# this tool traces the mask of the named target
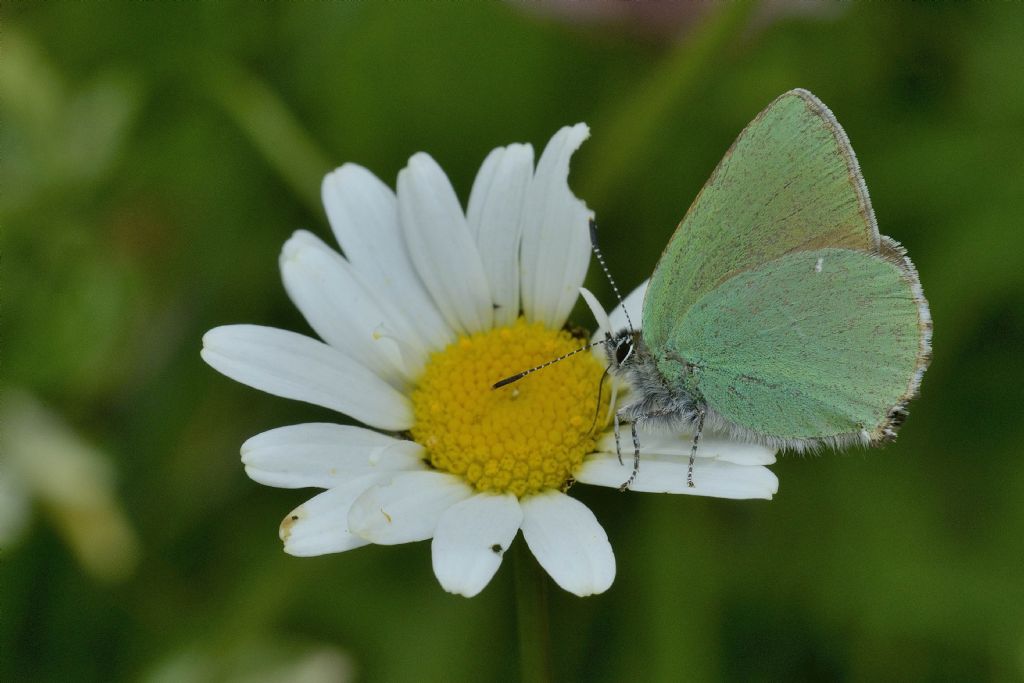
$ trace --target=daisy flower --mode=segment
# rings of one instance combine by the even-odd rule
[[[531,145],[515,144],[493,150],[481,164],[464,211],[445,173],[429,155],[418,152],[398,175],[397,194],[363,167],[348,163],[325,177],[322,190],[327,216],[344,256],[307,231],[296,232],[284,245],[279,263],[287,293],[322,341],[290,331],[252,325],[231,325],[212,329],[203,338],[202,359],[226,376],[268,393],[333,409],[366,425],[302,424],[273,429],[247,440],[241,450],[246,472],[254,481],[275,487],[324,489],[287,515],[279,528],[286,552],[300,557],[341,552],[372,543],[387,545],[432,539],[433,571],[446,591],[473,597],[487,585],[519,531],[541,566],[564,589],[579,596],[604,592],[613,582],[616,562],[606,534],[590,509],[566,493],[573,482],[619,487],[631,473],[632,463],[620,464],[607,426],[610,406],[597,407],[604,365],[600,354],[581,353],[501,389],[491,389],[496,381],[580,347],[585,342],[564,327],[589,266],[589,209],[568,188],[569,159],[590,132],[582,123],[556,132],[535,164]],[[643,459],[633,490],[741,498],[771,498],[778,481],[765,466],[775,461],[772,450],[707,437],[694,470],[695,488],[686,487],[689,436],[642,433]],[[626,304],[637,306],[643,293],[635,292]],[[609,325],[622,320],[622,311],[614,311]]]

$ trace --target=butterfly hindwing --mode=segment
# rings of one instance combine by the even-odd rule
[[[913,394],[927,358],[927,310],[911,266],[889,257],[848,249],[827,248],[792,253],[738,274],[701,297],[671,331],[658,366],[668,379],[681,371],[674,358],[692,363],[694,385],[710,410],[728,423],[769,444],[799,448],[814,443],[838,444],[875,442],[890,436],[906,400]]]

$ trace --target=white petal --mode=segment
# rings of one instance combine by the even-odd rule
[[[518,531],[523,518],[522,510],[516,497],[510,494],[496,494],[480,493],[449,507],[439,519],[432,543],[432,559],[434,572],[443,588],[449,592],[469,597],[475,596],[488,584],[500,565],[502,558]]]
[[[235,380],[274,395],[307,402],[336,410],[371,426],[394,431],[407,429],[413,425],[412,407],[408,399],[365,367],[322,342],[288,331],[253,325],[227,325],[210,330],[203,337],[202,358],[215,369]]]
[[[308,423],[277,428],[252,437],[241,446],[241,453],[246,472],[253,480],[266,485],[287,488],[315,487],[331,488],[346,480],[369,473],[420,469],[425,468],[423,447],[414,442],[395,438],[370,430],[358,427],[325,423]]]
[[[605,532],[589,509],[584,504],[557,491],[548,491],[520,500],[524,515],[522,529],[525,540],[540,564],[560,587],[579,596],[602,593],[610,587],[615,575],[615,558]]]
[[[492,328],[493,304],[480,255],[454,191],[440,166],[427,154],[418,152],[398,175],[398,195],[400,223],[416,270],[441,312],[453,329],[466,333],[480,332]]]
[[[369,541],[350,532],[347,521],[348,512],[354,500],[370,487],[387,480],[389,473],[364,475],[350,480],[319,494],[289,513],[281,523],[279,534],[287,553],[297,556],[312,556],[344,551],[366,545]]]
[[[409,323],[417,329],[424,345],[433,348],[442,348],[455,338],[451,330],[445,322],[415,270],[399,226],[397,202],[394,192],[367,170],[355,164],[346,164],[324,177],[322,197],[331,227],[347,258],[376,293],[404,311]]]
[[[590,257],[589,222],[593,214],[572,192],[568,184],[570,157],[589,135],[588,127],[583,123],[563,128],[554,135],[542,154],[528,192],[523,227],[521,255],[522,299],[524,313],[529,320],[542,322],[552,328],[561,328],[574,304],[585,276]]]
[[[579,291],[585,302],[590,309],[596,321],[599,330],[606,331],[611,329],[608,313],[603,308],[596,296],[585,287],[580,287]],[[597,340],[598,337],[596,333],[593,339]],[[605,336],[602,333],[601,337]]]
[[[599,327],[593,337],[594,341],[603,337],[607,331],[614,334],[623,329],[630,327],[630,322],[634,330],[641,329],[642,321],[642,306],[649,280],[645,280],[624,299],[624,307],[620,304],[612,311],[609,317],[609,322],[599,321]]]
[[[775,450],[761,445],[736,441],[721,435],[704,433],[700,441],[697,454],[698,458],[717,459],[742,465],[769,465],[776,461]],[[640,429],[638,433],[642,455],[653,454],[674,455],[688,460],[692,444],[692,435],[684,432],[674,433]],[[600,438],[594,450],[599,452],[615,454],[614,433],[608,432]],[[632,448],[631,439],[628,446],[631,458]]]
[[[368,281],[364,274],[316,236],[306,230],[297,230],[283,247],[282,259],[287,255],[283,252],[318,250],[338,260],[364,291],[369,292],[370,299],[380,310],[371,312],[371,316],[379,316],[384,322],[373,330],[374,341],[379,342],[386,340],[397,353],[400,359],[398,364],[406,377],[418,377],[429,355],[437,348],[422,331],[423,325],[419,313],[409,302],[416,299],[401,298],[401,305],[397,304],[384,288],[380,288]],[[441,334],[446,335],[443,343],[447,344],[453,333],[442,320],[443,329]],[[435,315],[441,316],[435,309],[421,309],[428,311],[433,310]]]
[[[353,532],[376,544],[391,545],[428,539],[432,537],[441,514],[452,505],[471,496],[474,490],[459,477],[436,471],[400,473],[389,484],[375,487],[367,491],[353,504],[348,516],[348,523]]]
[[[608,348],[605,343],[608,339],[603,330],[611,329],[608,316],[594,294],[584,287],[580,287],[580,294],[591,311],[598,326],[598,332],[591,337],[591,352],[603,366],[608,362]],[[611,382],[612,392],[610,405],[615,405],[617,398],[618,381]]]
[[[519,250],[526,196],[533,174],[533,150],[530,145],[514,144],[493,150],[485,160],[474,182],[467,209],[467,220],[477,243],[484,270],[488,278],[494,306],[494,326],[513,324],[519,314]]]
[[[695,486],[691,489],[687,483],[688,459],[654,455],[643,457],[635,480],[630,486],[630,490],[641,492],[672,493],[735,499],[771,499],[778,489],[778,480],[774,473],[764,467],[739,465],[725,461],[697,458],[694,467],[693,479]],[[581,483],[618,488],[627,480],[632,471],[632,457],[624,457],[621,465],[615,454],[595,454],[584,461],[574,474],[574,478]]]
[[[741,465],[770,465],[776,462],[776,450],[762,445],[737,441],[728,438],[724,436],[708,435],[703,435],[699,443],[698,456],[712,458]],[[689,458],[689,448],[684,453]]]
[[[311,326],[324,341],[364,364],[376,373],[401,388],[420,372],[429,354],[423,346],[418,344],[416,333],[384,306],[370,288],[347,261],[310,233],[299,230],[283,247],[280,260],[283,281],[290,297]],[[418,353],[408,369],[396,341],[397,337],[407,340]]]

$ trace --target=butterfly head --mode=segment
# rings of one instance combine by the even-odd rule
[[[627,369],[636,362],[639,354],[645,351],[642,338],[639,332],[624,328],[614,335],[609,335],[605,346],[609,369],[613,372]]]

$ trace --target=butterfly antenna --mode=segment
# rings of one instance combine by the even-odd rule
[[[609,342],[608,338],[584,345],[558,357],[534,367],[505,378],[492,385],[492,389],[498,389],[513,383],[535,372],[594,347]]]
[[[592,217],[589,222],[590,234],[592,250],[600,266],[611,286],[616,297],[625,316],[629,332],[633,333],[634,329],[624,303],[623,298],[607,266],[604,258],[597,241],[597,223]]]

